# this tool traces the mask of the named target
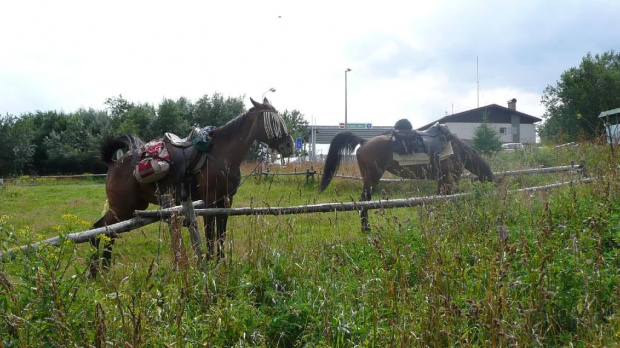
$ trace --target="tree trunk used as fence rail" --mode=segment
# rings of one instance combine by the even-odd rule
[[[585,169],[584,165],[575,165],[573,162],[571,165],[551,167],[529,169],[506,171],[493,172],[496,177],[518,175],[539,174],[574,171],[584,171]],[[304,172],[274,172],[264,171],[258,175],[263,175],[266,177],[270,176],[268,175],[277,176],[306,175],[306,183],[310,177],[314,178],[314,175],[321,175],[323,174],[311,169]],[[426,180],[424,179],[411,179],[397,178],[393,179],[383,178],[379,182],[396,182],[413,181]],[[346,179],[362,180],[364,178],[357,176],[335,174],[334,177]],[[470,173],[461,175],[461,178],[475,178],[476,175]]]
[[[562,172],[569,171],[581,171],[586,169],[583,164],[577,166],[574,163],[570,165],[562,166],[519,170],[494,172],[495,176],[525,175],[530,174],[536,174]],[[37,179],[39,179],[85,178],[106,177],[107,174],[86,174],[84,175],[69,175],[47,176],[33,176],[22,178],[8,178],[4,179],[5,182],[18,181],[31,181],[35,184]],[[308,182],[309,178],[314,178],[315,175],[323,175],[312,168],[302,172],[271,172],[267,170],[252,175],[262,175],[266,177],[270,176],[281,176],[302,175],[306,176],[306,182]],[[421,180],[423,179],[393,179],[381,178],[380,182],[396,182]],[[334,176],[340,178],[362,180],[362,177],[336,174]],[[460,178],[470,178],[475,177],[475,174],[463,174]]]
[[[438,196],[431,196],[386,200],[318,204],[286,207],[262,207],[195,209],[196,215],[204,216],[211,215],[227,215],[231,216],[246,215],[283,215],[313,213],[323,213],[341,211],[354,211],[362,209],[377,209],[410,207],[430,204],[442,201],[452,201],[465,197],[471,193],[461,193],[452,195]],[[119,223],[100,228],[69,234],[62,239],[58,237],[50,238],[30,245],[14,248],[0,254],[0,262],[15,258],[19,252],[27,253],[35,251],[39,247],[46,244],[59,245],[63,239],[72,240],[75,244],[86,242],[100,234],[108,235],[119,234],[153,223],[170,216],[174,213],[179,213],[183,211],[182,205],[171,208],[153,211],[135,211],[136,217]],[[595,178],[586,178],[576,182],[570,181],[509,191],[515,193],[542,191],[576,183],[588,183],[593,182]],[[198,206],[202,205],[203,201],[197,201],[192,204]]]
[[[518,170],[506,171],[494,172],[494,176],[498,177],[505,176],[520,175],[537,174],[541,174],[561,172],[579,171],[583,172],[585,170],[585,166],[582,164],[577,166],[573,162],[573,164],[565,166],[549,167],[529,169]],[[461,178],[474,177],[476,176],[473,174],[465,174],[461,176]]]
[[[322,175],[322,173],[319,173],[312,168],[308,169],[304,172],[277,172],[273,173],[266,170],[265,170],[260,173],[256,173],[259,175],[263,175],[266,179],[270,175],[301,175],[305,175],[306,183],[307,185],[309,182],[309,178],[312,178],[314,181],[314,175]]]
[[[256,207],[196,209],[195,213],[200,216],[221,215],[235,216],[244,215],[285,215],[311,213],[342,211],[352,211],[359,210],[363,208],[369,209],[397,208],[418,206],[435,203],[441,201],[452,201],[465,197],[471,193],[460,193],[460,194],[428,196],[398,199],[334,203],[329,203],[284,207]],[[511,192],[526,192],[546,190],[574,183],[573,181],[569,181],[541,186],[519,189]],[[140,217],[148,217],[159,216],[168,217],[170,213],[163,211],[136,211],[136,215]],[[587,178],[579,182],[586,183],[593,181],[593,179]]]
[[[134,218],[117,223],[111,225],[79,232],[68,234],[62,238],[59,236],[51,238],[28,245],[15,248],[0,253],[0,261],[4,261],[15,258],[19,251],[26,253],[32,252],[44,245],[59,245],[63,240],[68,239],[77,244],[88,242],[93,238],[101,234],[109,236],[126,232],[160,221],[163,216],[142,217],[138,216]],[[174,212],[179,213],[183,211],[184,206],[176,206],[171,208],[165,209],[167,216]],[[204,202],[200,200],[193,202],[193,206],[204,206]]]

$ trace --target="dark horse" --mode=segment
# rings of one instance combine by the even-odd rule
[[[204,201],[207,208],[215,207],[219,208],[230,207],[234,195],[240,183],[241,177],[240,165],[255,140],[264,143],[284,156],[290,156],[294,150],[294,143],[283,120],[266,98],[262,104],[251,99],[253,106],[248,112],[232,120],[225,125],[210,132],[212,146],[203,165],[191,175],[188,191],[191,199]],[[94,224],[95,229],[132,218],[135,210],[145,210],[149,204],[160,204],[160,195],[169,192],[174,192],[180,186],[171,174],[175,165],[173,161],[170,173],[159,181],[149,184],[141,184],[135,179],[133,174],[135,162],[132,158],[143,142],[135,136],[125,135],[107,142],[101,149],[102,159],[109,165],[106,182],[106,190],[109,208],[105,215]],[[204,217],[205,233],[207,244],[207,257],[213,257],[214,252],[222,258],[227,220],[227,215]],[[104,267],[109,267],[113,243],[107,243],[102,253],[103,258],[102,263]],[[99,254],[95,253],[91,261],[91,273],[94,277],[97,273]],[[130,150],[120,158],[113,162],[114,153],[126,147]],[[93,243],[98,246],[100,239],[96,238]],[[179,201],[178,192],[175,200]],[[217,235],[214,234],[217,226]]]
[[[463,166],[472,173],[476,175],[481,182],[490,182],[494,180],[494,176],[489,165],[476,151],[450,132],[443,126],[439,126],[442,133],[451,144],[454,154],[442,160],[434,168],[431,164],[401,165],[393,157],[394,142],[391,135],[381,135],[366,140],[350,132],[343,132],[338,134],[332,139],[324,167],[320,188],[321,193],[329,185],[340,164],[343,153],[348,149],[352,150],[359,145],[356,155],[360,171],[363,178],[363,189],[361,201],[369,201],[383,173],[387,171],[402,178],[413,179],[432,179],[438,181],[438,194],[449,194],[453,192],[463,171]],[[363,232],[369,230],[367,209],[362,209],[360,213]]]

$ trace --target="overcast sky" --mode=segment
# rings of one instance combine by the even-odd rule
[[[335,125],[345,120],[345,68],[353,69],[348,74],[348,122],[385,126],[407,117],[416,128],[448,114],[478,107],[476,62],[478,58],[479,105],[497,104],[505,106],[508,99],[517,98],[517,110],[539,117],[545,112],[539,101],[545,87],[556,83],[563,71],[578,65],[586,53],[598,54],[611,50],[620,51],[620,1],[384,1],[129,1],[9,1],[0,2],[0,115],[19,115],[26,112],[55,110],[69,112],[82,108],[105,109],[105,99],[121,94],[130,101],[158,105],[163,98],[177,99],[182,96],[194,101],[204,95],[219,92],[225,96],[244,97],[247,108],[251,105],[249,97],[260,100],[264,92],[273,87],[277,91],[266,95],[278,110],[299,110],[311,124]]]

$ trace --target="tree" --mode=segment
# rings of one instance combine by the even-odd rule
[[[4,139],[0,143],[0,177],[6,176],[13,173],[15,167],[14,162],[14,154],[13,149],[15,145],[14,141],[15,140],[11,139],[12,130],[17,119],[16,117],[8,114],[5,116],[0,116],[0,139]]]
[[[483,154],[490,155],[499,151],[501,151],[501,147],[502,143],[500,137],[498,133],[495,129],[491,127],[489,123],[487,114],[483,114],[482,123],[479,127],[475,129],[474,134],[472,140],[472,147],[476,150]]]
[[[107,98],[104,103],[107,107],[112,118],[113,119],[121,119],[122,115],[128,112],[135,104],[129,102],[123,98],[122,93],[117,97],[113,97]]]
[[[560,142],[575,141],[581,136],[590,139],[599,135],[602,124],[598,117],[600,112],[620,107],[620,55],[612,50],[601,55],[592,56],[589,52],[582,60],[579,66],[568,69],[563,73],[555,86],[548,85],[545,89],[541,102],[547,110],[543,116],[545,121],[538,130],[542,140]]]
[[[128,101],[121,96],[113,97],[107,99],[105,103],[107,107],[109,115],[111,119],[111,125],[114,135],[127,134],[135,134],[144,139],[150,139],[159,134],[153,130],[153,125],[156,118],[155,108],[148,103],[140,104],[133,103]]]
[[[173,133],[183,137],[187,135],[191,126],[189,120],[183,120],[183,110],[182,105],[170,99],[164,99],[159,106],[157,113],[157,117],[155,120],[153,130],[158,134],[162,135],[167,132]],[[186,102],[184,99],[182,103]]]
[[[216,92],[211,96],[205,95],[196,102],[193,108],[193,123],[202,126],[221,126],[227,123],[227,122],[244,113],[245,109],[243,97],[234,98],[230,97],[224,98],[220,93]]]
[[[304,138],[308,132],[308,122],[300,111],[296,110],[288,111],[290,110],[285,110],[281,115],[288,130],[291,135],[294,139],[298,137]]]
[[[123,115],[120,123],[115,130],[116,135],[125,134],[135,134],[143,139],[148,140],[153,138],[159,134],[153,130],[153,124],[156,117],[156,113],[154,107],[149,104],[139,104],[134,106]]]
[[[33,166],[33,162],[36,151],[35,139],[36,137],[33,118],[27,117],[16,120],[12,128],[11,127],[9,138],[12,143],[14,174],[20,174],[29,173]]]

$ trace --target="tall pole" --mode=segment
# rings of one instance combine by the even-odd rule
[[[351,70],[347,68],[345,71],[345,115],[344,128],[346,132],[348,122],[347,117],[347,73]]]
[[[476,64],[476,71],[477,89],[477,108],[479,108],[479,78],[478,61],[478,57],[477,55]]]

